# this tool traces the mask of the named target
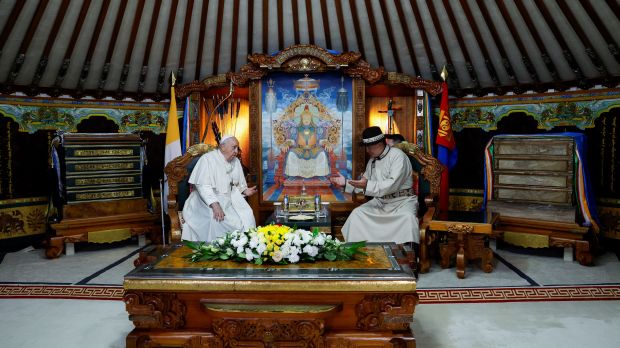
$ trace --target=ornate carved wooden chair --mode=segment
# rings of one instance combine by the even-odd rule
[[[416,144],[404,142],[394,146],[404,151],[408,156],[411,162],[414,172],[414,184],[419,202],[419,207],[418,212],[420,233],[419,256],[419,271],[424,274],[430,269],[429,252],[429,247],[435,239],[427,233],[427,229],[430,222],[438,211],[438,202],[440,190],[441,173],[443,169],[442,165],[437,159],[421,150]]]
[[[176,158],[167,164],[164,170],[167,177],[169,187],[168,198],[168,214],[170,218],[170,232],[169,241],[173,243],[181,241],[182,223],[182,212],[184,204],[190,193],[189,177],[200,156],[217,148],[216,146],[207,144],[196,144],[187,149],[186,153]]]

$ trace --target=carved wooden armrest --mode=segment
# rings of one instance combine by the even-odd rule
[[[177,201],[177,195],[179,192],[179,183],[190,174],[187,168],[192,160],[216,148],[215,146],[204,144],[195,144],[189,148],[185,154],[174,159],[167,164],[164,170],[168,180],[168,202],[167,206],[168,210],[168,215],[170,219],[170,234],[169,239],[170,243],[181,242],[183,217]]]

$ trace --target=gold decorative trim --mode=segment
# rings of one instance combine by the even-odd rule
[[[261,67],[270,69],[279,68],[285,63],[296,58],[296,61],[292,64],[298,64],[299,68],[308,69],[301,71],[317,70],[324,67],[337,68],[351,64],[357,61],[361,58],[361,54],[357,52],[347,52],[335,55],[320,47],[313,45],[293,45],[281,51],[275,56],[264,54],[253,54],[248,57],[249,61]],[[302,61],[306,55],[306,61]]]
[[[7,206],[17,205],[27,203],[43,203],[47,204],[48,202],[48,198],[46,197],[32,197],[30,198],[20,198],[12,199],[0,200],[0,207]]]
[[[73,154],[77,157],[82,157],[103,156],[130,156],[134,154],[134,149],[83,149],[81,150],[75,150]]]
[[[107,163],[91,164],[93,163],[85,164],[75,164],[75,171],[85,171],[102,170],[125,169],[134,169],[134,163],[129,162],[127,163]]]
[[[112,230],[107,230],[103,231],[89,232],[87,236],[87,241],[90,243],[108,243],[120,241],[128,239],[132,237],[131,229],[116,229]]]
[[[135,178],[130,176],[131,177],[123,177],[101,178],[85,178],[75,179],[75,186],[99,185],[112,184],[127,184],[135,182]]]
[[[532,234],[512,232],[506,231],[503,235],[503,240],[507,243],[518,246],[532,248],[545,248],[549,247],[549,237],[545,235]]]
[[[206,310],[223,313],[277,313],[288,314],[311,313],[315,314],[332,312],[340,307],[340,305],[310,304],[275,304],[269,303],[265,304],[247,303],[221,303],[203,302],[202,305]]]
[[[107,192],[91,193],[80,193],[76,194],[76,200],[89,200],[102,199],[121,198],[132,197],[136,194],[134,190],[128,190],[124,191]]]
[[[426,153],[420,149],[418,145],[413,143],[403,142],[405,143],[400,143],[395,146],[405,152],[409,156],[414,158],[421,164],[422,168],[420,173],[430,184],[430,193],[433,198],[438,198],[440,193],[441,181],[441,173],[444,169],[439,160],[431,155]]]
[[[413,77],[405,74],[394,72],[387,72],[387,81],[394,84],[399,84],[404,85],[409,88],[416,89],[421,89],[429,93],[434,96],[442,92],[443,90],[441,82],[423,79],[419,77]]]
[[[268,291],[273,292],[305,292],[309,291],[316,292],[416,292],[416,280],[396,280],[387,282],[379,280],[373,281],[345,280],[332,280],[328,281],[314,280],[268,280],[211,280],[207,281],[203,279],[175,279],[177,280],[151,278],[147,279],[126,279],[124,281],[124,289],[129,290],[160,291],[205,291],[260,292]]]
[[[451,233],[463,233],[468,234],[473,233],[474,230],[474,226],[469,224],[460,224],[456,223],[458,224],[449,224],[447,227],[447,231]]]

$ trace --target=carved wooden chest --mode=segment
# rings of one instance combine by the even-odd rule
[[[496,136],[493,141],[494,145],[493,168],[493,200],[573,205],[573,183],[574,167],[573,163],[574,147],[573,139],[569,137],[560,137]]]
[[[55,143],[59,161],[61,194],[64,198],[64,202],[71,204],[83,202],[101,201],[138,198],[142,198],[142,174],[143,160],[142,141],[140,137],[134,134],[84,133],[69,133],[61,135]]]
[[[587,235],[589,227],[581,225],[576,198],[575,179],[576,161],[575,140],[572,136],[556,135],[508,135],[494,137],[487,155],[487,164],[492,168],[487,173],[487,189],[487,210],[500,215],[497,236],[512,244],[527,247],[573,247],[576,253],[575,257],[581,264],[590,264],[592,260]]]
[[[58,222],[51,225],[56,234],[48,240],[46,253],[48,257],[58,257],[64,250],[65,244],[70,243],[71,247],[78,242],[105,243],[114,242],[149,233],[152,241],[157,241],[160,229],[157,224],[159,216],[147,211],[147,200],[143,198],[142,185],[142,171],[143,161],[142,140],[138,135],[109,133],[104,134],[90,133],[75,133],[58,136],[53,143],[53,159],[58,179]]]

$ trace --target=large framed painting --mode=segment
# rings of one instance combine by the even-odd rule
[[[276,72],[263,77],[260,83],[260,112],[261,117],[260,130],[260,192],[262,202],[282,201],[284,195],[301,196],[320,194],[322,201],[339,202],[351,202],[351,196],[342,192],[339,188],[332,186],[329,179],[339,172],[347,178],[354,177],[353,145],[354,123],[354,80],[339,71],[316,73],[298,73]]]

